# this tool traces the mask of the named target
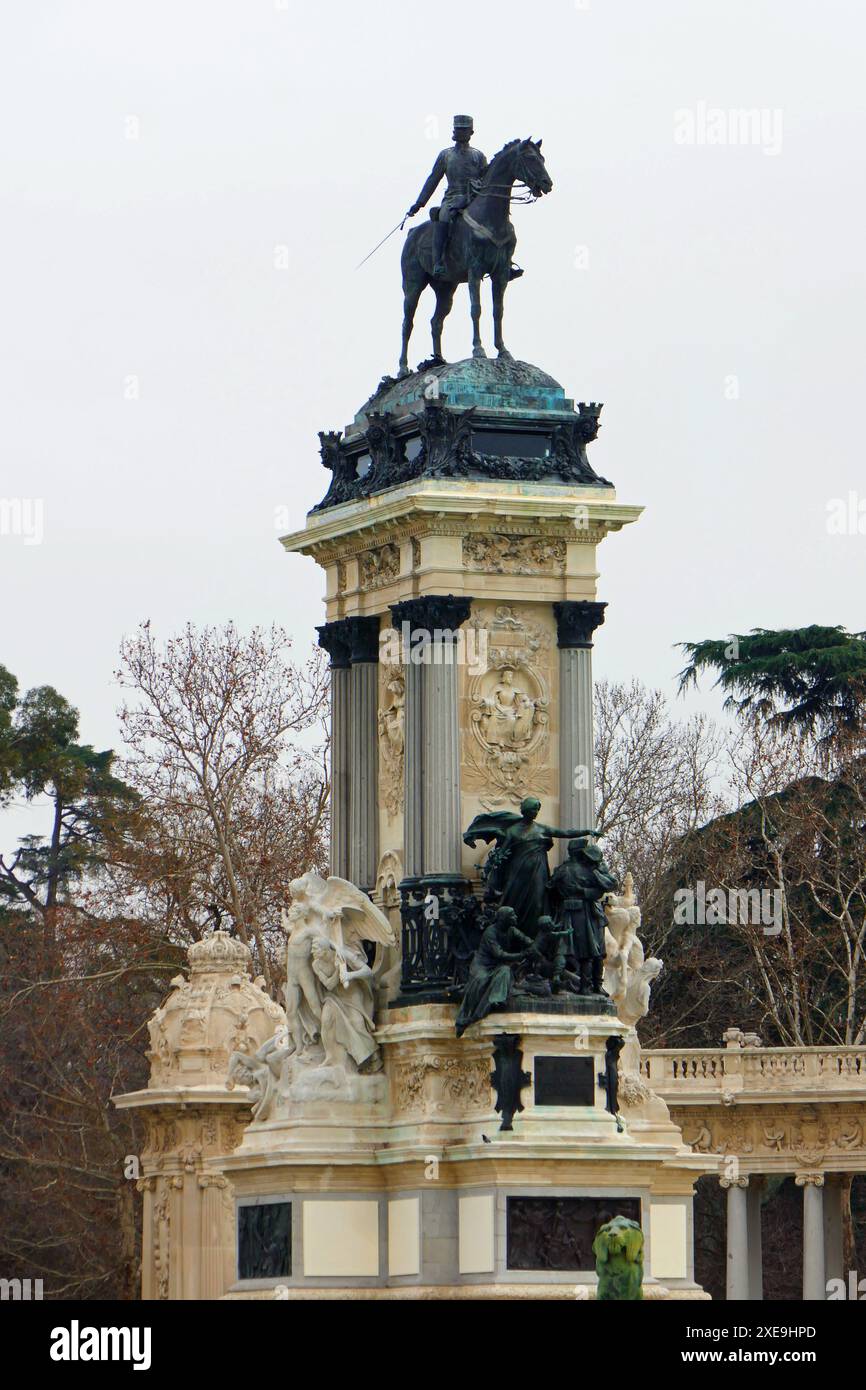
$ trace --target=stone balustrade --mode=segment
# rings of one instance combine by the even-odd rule
[[[714,1098],[721,1102],[732,1095],[743,1101],[765,1097],[767,1093],[795,1092],[799,1098],[821,1100],[830,1089],[838,1100],[842,1095],[862,1096],[866,1081],[866,1047],[844,1046],[832,1048],[824,1046],[787,1048],[755,1047],[735,1048],[659,1049],[643,1052],[641,1059],[641,1072],[648,1084],[670,1104],[680,1105],[712,1103]]]
[[[866,1046],[767,1047],[750,1045],[755,1037],[732,1027],[725,1035],[726,1046],[718,1048],[672,1048],[643,1051],[640,1061],[641,1079],[667,1103],[687,1142],[698,1152],[718,1156],[719,1179],[727,1197],[727,1298],[735,1300],[762,1298],[762,1195],[767,1175],[791,1176],[803,1193],[803,1298],[810,1301],[825,1299],[832,1284],[844,1285],[842,1213],[852,1175],[866,1170]]]

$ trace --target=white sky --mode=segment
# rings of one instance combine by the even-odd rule
[[[44,541],[0,534],[1,660],[27,686],[52,683],[81,709],[82,738],[101,746],[117,744],[115,666],[120,637],[148,617],[160,633],[194,622],[284,623],[304,645],[321,617],[321,571],[278,547],[275,512],[287,507],[294,528],[326,489],[315,433],[343,425],[398,356],[400,318],[399,235],[357,274],[354,266],[414,200],[457,110],[475,115],[476,143],[489,156],[513,136],[543,136],[553,195],[514,213],[524,277],[506,297],[506,338],[513,353],[551,372],[575,399],[604,400],[603,431],[590,457],[626,501],[648,506],[641,521],[602,546],[600,596],[611,604],[596,646],[596,674],[673,688],[678,641],[751,628],[824,622],[864,628],[864,535],[828,535],[827,502],[866,489],[862,439],[865,9],[855,0],[535,0],[352,3],[348,0],[33,0],[5,7],[0,23],[0,296],[0,498],[43,499]],[[700,106],[781,112],[782,148],[678,144],[675,113]],[[465,288],[446,327],[445,354],[466,357],[470,338]],[[431,305],[423,299],[410,360],[428,356]],[[719,710],[716,693],[683,704]],[[275,269],[275,248],[286,245],[290,268]],[[138,378],[139,399],[125,399],[128,377]]]

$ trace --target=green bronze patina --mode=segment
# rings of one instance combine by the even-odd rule
[[[355,419],[355,426],[365,426],[370,407],[398,418],[433,400],[441,400],[456,409],[491,409],[507,417],[549,419],[552,413],[566,422],[574,417],[574,402],[565,395],[563,387],[550,375],[532,364],[515,360],[483,359],[468,358],[454,363],[431,363],[403,378],[387,378],[384,385],[358,413]]]
[[[643,1261],[644,1237],[639,1223],[618,1215],[599,1229],[593,1244],[598,1279],[597,1300],[602,1301],[642,1301]]]

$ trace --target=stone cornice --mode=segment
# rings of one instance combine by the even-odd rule
[[[456,537],[464,540],[477,536],[506,536],[518,539],[558,540],[568,544],[597,546],[609,532],[602,525],[577,527],[574,522],[555,519],[537,521],[483,516],[474,513],[460,516],[423,515],[392,526],[368,527],[330,543],[322,542],[309,552],[324,567],[365,554],[389,542],[394,543],[428,537]]]
[[[309,514],[305,528],[280,538],[286,551],[308,554],[327,565],[335,555],[358,553],[385,539],[420,534],[463,535],[470,531],[503,529],[504,523],[515,529],[510,534],[556,534],[580,544],[592,544],[638,519],[644,508],[617,502],[613,488],[567,488],[536,484],[425,479],[405,484],[381,495]],[[524,532],[520,523],[528,523],[530,529]]]
[[[218,1105],[233,1108],[249,1109],[251,1102],[248,1096],[248,1088],[237,1084],[231,1093],[223,1087],[172,1087],[150,1088],[111,1097],[112,1103],[118,1110],[144,1108],[157,1109],[168,1106],[173,1111],[201,1106],[213,1107]]]

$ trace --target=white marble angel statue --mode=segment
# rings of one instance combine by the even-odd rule
[[[320,1042],[325,1056],[318,1064],[368,1072],[382,1066],[374,1039],[374,975],[363,948],[364,940],[392,947],[397,941],[386,917],[359,888],[337,876],[324,879],[312,870],[291,882],[292,906],[281,918],[287,937],[285,997],[289,1031],[297,1058],[301,1061]]]
[[[662,961],[655,957],[645,958],[644,948],[638,936],[641,920],[641,910],[635,899],[632,874],[628,873],[624,877],[623,894],[606,894],[603,901],[606,918],[605,942],[606,956],[604,971],[604,988],[616,1005],[618,1017],[633,1027],[649,1010],[651,985],[662,969]]]

